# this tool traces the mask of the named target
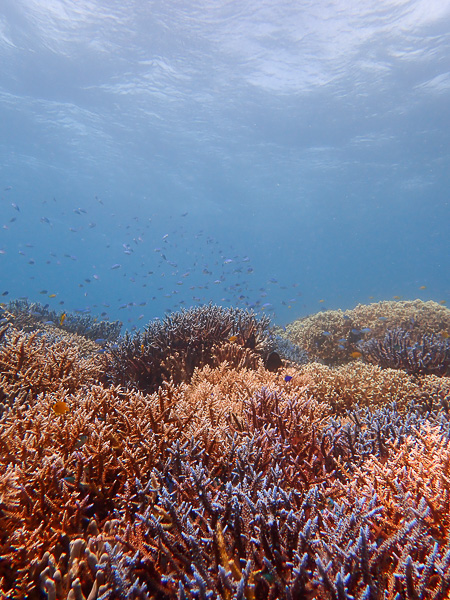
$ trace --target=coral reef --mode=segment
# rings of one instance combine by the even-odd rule
[[[26,299],[20,299],[9,302],[6,306],[3,313],[8,320],[15,328],[30,332],[50,326],[66,332],[75,334],[91,340],[101,340],[101,343],[108,342],[114,342],[119,337],[122,326],[121,321],[98,321],[97,318],[86,314],[81,315],[63,312],[58,313],[53,310],[49,310],[48,305],[44,306],[39,303],[30,302]]]
[[[10,404],[18,397],[23,397],[30,401],[39,394],[53,393],[58,394],[72,393],[82,386],[96,381],[101,376],[101,362],[99,357],[93,356],[86,358],[83,354],[83,344],[77,344],[73,339],[70,341],[47,335],[40,330],[33,333],[24,333],[9,327],[4,329],[0,341],[0,410],[4,410],[6,404]]]
[[[319,361],[329,365],[345,364],[353,359],[352,354],[360,352],[358,342],[383,338],[387,330],[400,328],[409,333],[416,339],[424,335],[436,335],[441,333],[450,334],[450,309],[432,301],[424,302],[420,300],[412,301],[386,301],[365,305],[359,305],[351,310],[324,311],[298,320],[288,325],[284,336],[306,351],[310,359]]]
[[[0,426],[0,596],[6,600],[106,600],[289,599],[350,600],[448,599],[450,591],[450,378],[443,374],[412,373],[356,361],[336,367],[288,359],[281,343],[275,346],[266,321],[258,322],[252,314],[209,306],[177,314],[99,354],[80,351],[86,338],[77,335],[67,339],[41,329],[31,332],[18,331],[9,325],[0,329],[0,377],[3,402]],[[275,372],[268,369],[267,357],[276,351],[284,360]],[[147,363],[155,370],[141,380],[135,373]],[[120,378],[120,356],[126,373]]]
[[[385,368],[402,369],[411,374],[425,374],[448,375],[450,371],[450,343],[448,339],[442,339],[438,336],[430,335],[423,335],[414,339],[412,333],[406,332],[401,329],[387,330],[383,340],[372,339],[362,343],[358,346],[364,360]]]
[[[225,360],[232,362],[235,366],[256,367],[269,353],[268,317],[258,320],[252,311],[240,309],[224,308],[210,304],[209,305],[183,310],[166,317],[163,321],[157,320],[149,324],[144,333],[129,334],[117,345],[109,346],[107,372],[109,379],[112,383],[135,387],[142,391],[151,392],[157,389],[165,381],[171,380],[177,383],[189,380],[197,366],[216,365]]]
[[[450,380],[432,375],[425,375],[419,378],[414,377],[401,370],[391,369],[383,369],[376,365],[365,364],[359,360],[339,367],[329,367],[315,362],[300,368],[297,378],[305,377],[308,382],[309,393],[317,400],[328,403],[340,414],[356,405],[377,408],[388,403],[395,402],[400,411],[405,411],[411,401],[420,398],[423,404],[427,406],[442,406],[445,402],[450,401]]]

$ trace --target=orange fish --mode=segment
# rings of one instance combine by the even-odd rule
[[[233,343],[237,341],[238,340],[238,336],[234,335],[233,335],[229,337],[228,340]]]
[[[52,407],[53,410],[56,414],[61,415],[65,414],[69,409],[69,405],[66,402],[62,401],[57,401]]]
[[[353,351],[355,352],[350,353],[350,356],[355,359],[360,358],[362,355],[362,353],[357,351]]]
[[[447,339],[450,337],[450,334],[446,331],[441,331],[440,334],[442,338]]]
[[[60,318],[60,323],[59,323],[61,327],[63,325],[66,318],[66,313],[63,313]]]
[[[56,294],[51,294],[47,297],[51,298],[55,298],[56,296]]]
[[[425,290],[426,288],[427,287],[423,285],[418,288],[421,290]]]

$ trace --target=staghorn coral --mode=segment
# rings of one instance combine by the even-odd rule
[[[450,342],[446,339],[441,339],[433,335],[423,335],[417,339],[413,339],[411,334],[400,329],[387,330],[383,340],[372,339],[360,344],[359,348],[365,361],[386,368],[402,369],[411,374],[427,374],[446,375],[450,373]]]
[[[298,320],[286,326],[285,337],[306,350],[310,359],[321,361],[329,365],[343,364],[350,361],[352,352],[358,351],[358,342],[373,338],[382,340],[387,329],[400,328],[417,336],[429,335],[450,332],[450,309],[432,301],[424,302],[420,300],[412,301],[386,301],[365,305],[359,305],[351,310],[324,311]]]
[[[255,599],[302,593],[307,597],[334,598],[342,584],[345,594],[360,597],[370,588],[373,597],[381,599],[383,590],[392,587],[392,598],[408,584],[424,590],[424,599],[440,584],[443,595],[450,582],[436,570],[445,564],[448,521],[440,528],[442,540],[435,549],[433,523],[419,526],[411,516],[380,539],[386,505],[374,493],[360,494],[359,473],[368,473],[365,485],[370,487],[371,470],[364,467],[374,455],[384,460],[391,453],[395,462],[399,436],[417,438],[431,417],[436,433],[450,430],[445,410],[425,417],[418,407],[403,415],[389,408],[374,414],[367,408],[351,414],[343,425],[331,418],[331,405],[318,403],[309,397],[306,377],[298,372],[288,383],[281,374],[268,373],[263,369],[241,373],[224,365],[195,372],[190,385],[169,386],[150,396],[117,388],[94,386],[87,392],[64,396],[71,408],[64,416],[55,416],[51,408],[56,395],[40,395],[33,404],[17,402],[0,422],[0,461],[9,468],[0,484],[0,522],[3,589],[11,598],[38,597],[43,590],[59,599],[102,593],[113,598],[134,589],[138,598],[176,598],[179,593],[194,599],[203,591],[227,599],[240,589]],[[404,509],[401,498],[390,499],[388,516]],[[425,578],[421,577],[420,560],[434,565]],[[444,456],[448,434],[438,451]],[[420,554],[412,551],[420,535]],[[69,546],[77,541],[77,553]],[[263,382],[270,387],[256,390]]]
[[[341,413],[358,405],[371,407],[372,409],[395,402],[401,411],[405,411],[409,403],[416,399],[420,399],[425,406],[447,402],[450,397],[450,380],[446,378],[441,378],[431,375],[425,375],[419,378],[414,377],[403,371],[392,369],[383,369],[378,366],[365,364],[358,360],[346,365],[338,367],[330,367],[316,363],[310,364],[300,368],[300,374],[309,379],[308,392],[319,401],[330,403],[337,413]]]
[[[8,404],[12,403],[15,397],[35,397],[41,393],[61,391],[73,392],[81,386],[94,381],[100,376],[100,357],[83,358],[78,350],[78,346],[63,339],[55,339],[40,332],[28,334],[9,328],[3,337],[3,341],[0,347],[0,388],[3,399]]]
[[[153,392],[165,381],[172,380],[176,383],[189,380],[196,367],[219,364],[224,358],[224,344],[231,341],[242,348],[228,348],[226,360],[236,360],[235,366],[242,364],[256,366],[258,362],[258,355],[267,355],[268,329],[269,319],[265,317],[258,321],[252,312],[241,309],[224,308],[211,304],[171,314],[162,321],[157,320],[150,324],[144,332],[126,336],[116,347],[108,346],[106,373],[107,380],[120,385],[132,386],[144,392]]]
[[[213,598],[259,600],[274,598],[397,600],[401,598],[446,600],[450,592],[449,493],[450,379],[434,375],[412,376],[400,370],[384,369],[357,361],[335,369],[320,364],[294,365],[269,373],[262,359],[274,349],[263,333],[259,346],[251,337],[249,346],[228,334],[211,346],[211,362],[192,368],[174,352],[166,361],[181,383],[165,382],[150,394],[100,382],[101,355],[84,358],[76,340],[58,340],[53,333],[24,334],[7,327],[0,344],[11,382],[21,356],[20,346],[10,346],[16,335],[23,341],[30,379],[34,381],[38,363],[46,374],[44,389],[26,393],[27,377],[23,377],[25,393],[17,385],[0,420],[0,595],[6,599],[92,600],[122,598],[153,600]],[[46,370],[46,364],[54,364],[62,346],[69,348],[75,362],[68,373]],[[69,385],[71,373],[80,373],[79,384]],[[63,415],[55,412],[56,403],[64,403]],[[43,342],[40,360],[36,353]]]

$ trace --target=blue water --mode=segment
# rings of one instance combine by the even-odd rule
[[[157,1],[141,0],[1,0],[0,13],[0,285],[1,301],[24,296],[58,310],[78,310],[122,320],[127,328],[139,327],[169,311],[210,301],[267,312],[280,324],[325,308],[351,308],[356,304],[398,297],[449,301],[450,77],[450,3],[442,0],[363,0],[358,2],[314,0]]]

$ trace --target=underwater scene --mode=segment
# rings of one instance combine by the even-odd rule
[[[0,0],[0,600],[450,600],[450,233],[450,3],[438,0]]]

